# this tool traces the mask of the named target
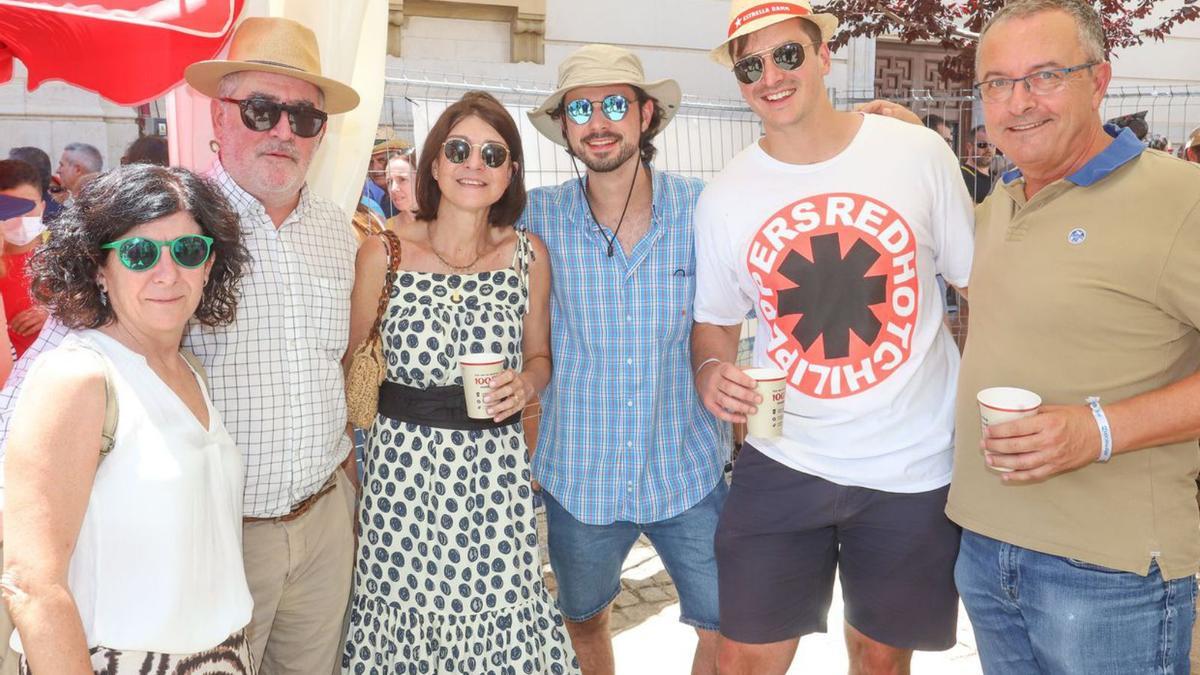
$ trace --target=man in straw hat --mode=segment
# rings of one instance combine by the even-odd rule
[[[528,115],[537,130],[586,166],[586,175],[558,186],[531,190],[522,223],[545,240],[553,261],[552,347],[556,374],[543,396],[543,413],[533,467],[547,505],[550,559],[558,582],[559,603],[585,675],[614,672],[608,608],[619,592],[621,565],[640,534],[645,534],[661,556],[680,594],[682,622],[694,626],[700,636],[692,672],[714,673],[718,620],[713,534],[727,488],[722,474],[727,455],[716,421],[695,399],[688,356],[688,339],[695,284],[693,208],[702,186],[699,181],[652,170],[653,138],[676,114],[682,95],[674,80],[646,81],[640,60],[626,49],[593,44],[577,50],[560,65],[558,89]]]
[[[398,212],[389,195],[388,165],[392,158],[408,155],[413,149],[411,145],[395,137],[395,132],[391,127],[380,126],[377,131],[374,145],[372,149],[363,196],[369,199],[379,206],[379,214],[385,219],[395,216]]]
[[[354,471],[348,436],[340,359],[348,342],[348,322],[356,245],[347,216],[331,202],[311,193],[305,184],[306,173],[322,139],[328,115],[352,110],[360,99],[352,88],[323,76],[316,37],[306,26],[281,18],[247,18],[233,35],[228,60],[195,63],[186,70],[187,82],[212,100],[212,119],[219,159],[211,175],[237,210],[254,263],[243,282],[237,320],[225,330],[193,329],[184,340],[207,367],[213,401],[246,458],[243,541],[246,575],[256,605],[248,632],[255,660],[266,674],[324,675],[333,671],[340,651],[342,622],[349,598],[353,555]]]
[[[952,575],[960,532],[943,514],[951,472],[954,385],[959,356],[944,323],[937,274],[958,287],[965,286],[972,262],[971,204],[952,151],[935,132],[886,117],[834,111],[822,80],[831,67],[828,43],[838,24],[834,16],[814,13],[807,0],[760,4],[754,0],[734,0],[727,39],[711,52],[714,60],[733,71],[746,102],[761,119],[766,135],[736,156],[706,188],[696,208],[697,286],[692,351],[697,388],[707,408],[724,421],[739,422],[765,402],[755,391],[756,381],[734,365],[741,321],[752,308],[758,314],[754,364],[786,379],[782,432],[751,435],[743,445],[716,538],[720,583],[721,672],[761,675],[786,672],[802,635],[825,631],[836,569],[840,569],[846,620],[845,632],[852,673],[907,673],[913,649],[944,650],[954,645],[958,603]]]

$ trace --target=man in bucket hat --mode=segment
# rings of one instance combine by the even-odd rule
[[[693,391],[688,346],[695,268],[692,216],[701,182],[653,170],[653,138],[676,114],[682,94],[674,80],[646,81],[640,59],[625,49],[593,44],[577,50],[559,66],[559,88],[528,115],[536,129],[586,166],[586,174],[558,186],[531,190],[522,223],[545,240],[552,259],[552,346],[555,376],[543,395],[543,411],[533,469],[547,506],[550,560],[558,582],[559,602],[584,674],[591,675],[614,672],[608,608],[620,591],[621,565],[640,534],[645,534],[659,553],[680,594],[682,622],[696,627],[699,637],[693,673],[714,673],[718,616],[713,535],[727,488],[722,474],[727,452],[715,419],[702,408]]]
[[[356,246],[349,219],[335,204],[311,193],[305,185],[306,172],[323,136],[328,115],[353,110],[360,98],[352,88],[323,76],[314,32],[296,22],[279,18],[248,18],[234,31],[227,60],[195,63],[184,72],[189,85],[212,98],[211,115],[218,157],[210,176],[240,215],[243,237],[254,261],[242,283],[236,321],[224,329],[193,327],[183,340],[205,365],[212,401],[245,457],[243,546],[246,574],[255,605],[248,633],[254,658],[265,674],[325,675],[334,671],[352,576],[355,487],[339,467],[350,451],[340,361],[348,340],[348,319]],[[46,328],[28,352],[26,362],[61,341],[65,330]],[[20,383],[10,383],[0,400],[5,430]],[[25,372],[20,364],[11,379],[18,380]]]
[[[761,675],[787,672],[802,634],[825,631],[835,574],[839,568],[845,606],[845,632],[852,673],[907,673],[913,649],[947,649],[955,643],[957,604],[953,575],[959,532],[944,514],[951,469],[954,389],[959,354],[945,326],[936,276],[965,287],[972,258],[971,205],[953,153],[935,132],[887,117],[834,111],[822,81],[831,64],[827,44],[838,24],[832,15],[814,13],[806,0],[760,4],[750,0],[734,0],[727,39],[711,53],[715,61],[732,69],[745,100],[763,122],[765,136],[734,158],[706,188],[696,208],[697,287],[692,348],[697,388],[707,408],[724,421],[740,422],[762,402],[753,379],[733,364],[742,319],[751,308],[757,313],[754,365],[781,371],[786,378],[783,428],[780,436],[751,435],[742,448],[716,538],[720,583],[721,672]]]

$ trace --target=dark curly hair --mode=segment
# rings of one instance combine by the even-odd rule
[[[119,239],[135,227],[187,210],[205,235],[213,238],[213,265],[194,319],[207,326],[227,325],[235,319],[239,284],[250,257],[242,242],[239,217],[215,185],[186,169],[132,163],[99,175],[77,195],[72,205],[61,213],[47,242],[39,247],[30,262],[30,295],[70,328],[97,328],[115,319],[110,305],[102,303],[96,275],[112,251],[100,249],[103,244]]]

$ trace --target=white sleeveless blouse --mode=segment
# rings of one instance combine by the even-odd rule
[[[69,571],[69,585],[80,613],[88,646],[186,655],[212,648],[249,623],[253,607],[244,572],[241,543],[244,468],[241,454],[223,425],[205,390],[210,428],[205,429],[182,400],[153,372],[143,357],[97,330],[73,331],[58,349],[90,348],[108,358],[120,408],[114,449],[99,465]],[[11,641],[14,650],[23,651],[16,630]],[[53,358],[54,350],[38,358]]]

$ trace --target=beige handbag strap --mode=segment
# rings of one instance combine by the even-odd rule
[[[105,379],[105,416],[101,434],[102,440],[100,455],[102,460],[111,452],[115,444],[115,436],[119,415],[118,397],[113,380],[111,365],[104,355],[96,352],[102,363]],[[203,386],[207,389],[208,383],[206,371],[203,365],[191,351],[186,349],[181,349],[180,353],[184,360],[199,375]]]
[[[101,434],[102,438],[100,453],[101,461],[111,452],[115,444],[115,435],[119,416],[118,399],[110,363],[104,355],[97,353],[103,365],[105,381],[105,416]]]
[[[195,354],[186,348],[180,348],[180,354],[188,365],[198,374],[203,385],[207,390],[209,385],[206,369]]]

